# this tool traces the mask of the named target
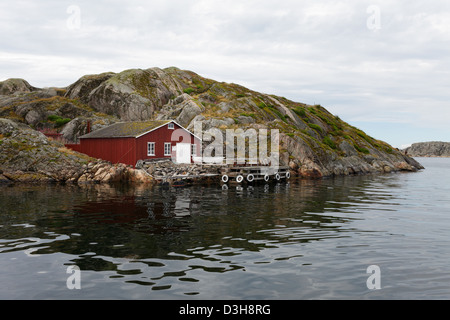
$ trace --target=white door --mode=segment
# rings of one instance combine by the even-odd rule
[[[186,164],[191,163],[191,144],[182,143],[178,143],[176,146],[176,162],[179,163]]]

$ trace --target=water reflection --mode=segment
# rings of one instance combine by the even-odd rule
[[[376,182],[380,184],[378,192],[366,192],[371,179],[354,177],[350,179],[308,181],[301,180],[277,184],[227,188],[206,186],[196,186],[184,188],[158,188],[95,185],[85,186],[75,186],[15,187],[2,189],[0,216],[0,254],[21,251],[33,256],[65,253],[69,259],[65,264],[77,264],[83,271],[110,272],[109,279],[150,287],[154,290],[173,289],[174,283],[169,279],[176,279],[175,284],[205,282],[205,274],[215,273],[220,274],[240,270],[247,270],[249,266],[294,261],[305,256],[303,245],[313,242],[346,237],[353,231],[351,223],[359,217],[341,213],[357,211],[369,202],[390,201],[391,194],[383,192],[383,179]],[[183,287],[183,294],[196,295],[199,291],[191,291]]]

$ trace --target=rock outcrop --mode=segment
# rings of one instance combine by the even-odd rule
[[[145,70],[135,69],[127,70],[117,74],[113,73],[106,73],[98,75],[85,76],[69,87],[65,96],[71,98],[78,98],[82,102],[99,112],[115,116],[123,120],[132,121],[148,119],[153,116],[154,111],[165,105],[174,94],[181,89],[177,83],[160,69],[155,68]]]
[[[93,182],[97,183],[110,182],[130,182],[154,183],[153,179],[142,170],[137,170],[121,164],[113,164],[77,153],[65,148],[63,144],[50,140],[43,134],[23,124],[7,119],[0,119],[0,183],[19,182],[33,182],[37,183],[48,182],[77,183],[84,183]]]
[[[26,81],[22,79],[9,79],[4,81],[0,82],[0,95],[9,95],[23,93],[28,93],[37,90],[37,88],[33,87]]]
[[[117,73],[111,72],[85,76],[66,88],[37,89],[22,80],[10,80],[0,83],[0,118],[6,118],[17,124],[30,125],[30,136],[37,135],[33,130],[50,129],[60,133],[66,141],[74,141],[87,132],[88,127],[95,130],[119,121],[162,119],[173,119],[189,130],[194,130],[194,123],[201,122],[204,131],[214,128],[224,132],[228,129],[278,130],[280,134],[280,164],[289,166],[293,172],[302,177],[315,178],[344,175],[419,170],[423,168],[417,161],[386,143],[370,136],[330,113],[321,105],[309,105],[292,101],[285,98],[256,92],[236,84],[219,82],[202,77],[193,72],[172,67],[168,68],[132,69]],[[33,154],[24,151],[6,155],[9,170],[14,168],[26,172],[37,165],[28,159],[21,162],[17,160],[27,156],[31,159],[47,158],[46,166],[55,168],[54,173],[65,172],[60,164],[72,155],[59,151],[59,157],[46,148],[51,141],[38,135],[32,144]],[[93,175],[85,172],[75,179],[92,179]],[[19,140],[11,141],[10,137],[2,137],[3,143],[19,143]],[[108,179],[112,176],[102,171]],[[54,175],[50,174],[51,179],[55,180]]]
[[[165,161],[157,161],[145,163],[142,168],[155,179],[160,181],[164,181],[182,179],[186,177],[196,177],[196,179],[207,178],[212,175],[216,175],[220,173],[220,166],[204,166],[200,164],[174,164],[170,159]]]
[[[412,144],[411,147],[406,148],[404,151],[406,154],[412,157],[450,157],[450,142],[431,141],[433,142],[428,142],[416,143]]]

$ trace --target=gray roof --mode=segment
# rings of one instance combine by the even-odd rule
[[[114,138],[135,137],[139,136],[171,122],[173,120],[155,120],[153,121],[129,122],[119,122],[109,126],[89,133],[80,137],[81,139],[98,138]]]

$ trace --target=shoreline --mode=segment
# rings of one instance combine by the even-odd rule
[[[219,186],[223,184],[218,168],[202,170],[200,173],[190,178],[189,175],[182,175],[176,174],[180,171],[172,171],[172,175],[158,176],[151,174],[154,172],[160,172],[161,168],[152,168],[152,173],[147,169],[135,169],[122,164],[113,164],[100,160],[85,165],[82,171],[77,173],[74,177],[56,178],[42,172],[17,171],[7,171],[0,169],[0,186],[11,185],[95,185],[103,184],[142,185],[154,186],[163,185],[173,185],[177,182],[187,182],[185,183],[180,183],[179,186],[197,184],[216,184]],[[399,166],[395,168],[382,168],[370,170],[355,170],[351,168],[344,173],[340,174],[318,175],[302,175],[300,169],[295,170],[291,168],[289,170],[292,180],[318,180],[343,177],[353,177],[371,175],[391,174],[404,172],[409,173],[417,172],[425,168],[405,167]],[[198,170],[203,166],[196,164],[179,166],[183,169],[194,170]],[[246,181],[240,185],[253,184]],[[239,185],[241,184],[233,181],[232,185]],[[211,171],[217,171],[217,174],[212,174]]]
[[[417,158],[450,158],[450,156],[443,156],[429,155],[425,155],[417,156],[409,155],[410,157]]]

